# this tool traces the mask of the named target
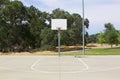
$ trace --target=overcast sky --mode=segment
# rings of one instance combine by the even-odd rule
[[[104,24],[109,22],[113,24],[116,29],[120,30],[120,8],[119,10],[120,6],[120,0],[84,0],[85,2],[85,18],[88,18],[90,22],[89,31],[88,29],[89,34],[94,34],[104,30]],[[34,6],[42,11],[50,12],[55,9],[58,8],[64,9],[64,10],[69,12],[72,13],[77,13],[81,15],[82,14],[82,10],[81,3],[82,5],[82,0],[19,0],[21,1],[27,6],[33,5]]]

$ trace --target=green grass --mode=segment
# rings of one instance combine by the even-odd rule
[[[91,49],[87,49],[85,52],[86,55],[120,55],[120,48],[95,48]],[[82,51],[78,51],[80,52],[75,52],[65,53],[61,55],[82,55]]]

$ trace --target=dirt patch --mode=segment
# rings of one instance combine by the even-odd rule
[[[67,51],[71,51],[78,50],[82,50],[82,46],[61,46],[61,50],[62,52]],[[56,49],[56,51],[57,51],[57,50]]]
[[[57,50],[58,52],[57,48],[58,50],[58,46],[55,51],[37,51],[33,52],[35,51],[31,52],[14,52],[4,53],[0,53],[0,55],[57,55],[58,54]],[[61,52],[67,52],[65,51],[69,52],[72,51],[82,50],[82,46],[61,46]],[[103,45],[96,43],[89,43],[91,44],[87,44],[86,49],[89,48],[87,49],[92,48],[108,48],[112,47],[108,44],[101,44]],[[117,45],[113,45],[113,47],[120,47],[120,45],[116,46]]]
[[[35,52],[31,52],[33,53],[29,52],[14,52],[4,53],[0,53],[0,55],[56,55],[57,53],[58,52],[48,51],[39,51]]]
[[[89,45],[88,43],[86,47],[97,48],[111,48],[111,45],[107,44],[102,44],[94,43],[90,43]],[[113,47],[116,47],[114,48],[119,47],[120,47],[120,45],[113,45]]]

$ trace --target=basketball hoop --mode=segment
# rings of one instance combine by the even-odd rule
[[[67,30],[67,19],[52,19],[51,22],[51,29],[53,30]],[[61,29],[59,29],[59,28],[60,28]]]
[[[63,30],[67,30],[67,19],[52,19],[51,22],[51,29],[53,30],[57,30],[58,32],[58,54],[60,58],[60,31]]]

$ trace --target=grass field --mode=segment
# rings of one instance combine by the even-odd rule
[[[85,55],[120,55],[120,48],[119,47],[117,48],[94,48],[86,49],[85,51]],[[0,53],[0,55],[49,55],[53,56],[56,55],[57,57],[58,53],[59,52],[49,51],[39,51],[31,53],[27,52],[23,52],[17,53],[19,52],[13,53]],[[76,51],[71,51],[61,52],[61,54],[62,56],[67,55],[65,56],[70,56],[83,55],[83,51],[81,50],[74,50]]]
[[[85,51],[85,55],[120,55],[120,48],[91,48],[93,49],[88,49]],[[63,55],[82,55],[82,51],[78,51],[80,52],[72,52],[68,53],[70,52],[66,53],[61,54]]]

